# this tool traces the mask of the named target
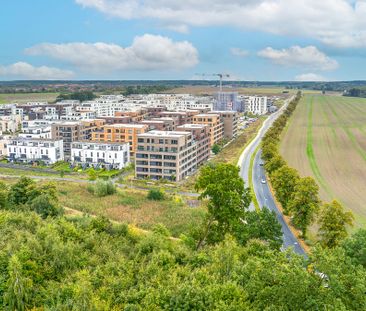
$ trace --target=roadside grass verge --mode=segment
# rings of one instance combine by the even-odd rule
[[[253,186],[253,172],[254,160],[257,153],[260,147],[260,145],[258,145],[258,146],[253,153],[250,160],[249,170],[248,179],[250,190],[251,190],[252,200],[256,210],[259,211],[260,211],[260,207],[257,199],[255,193]]]

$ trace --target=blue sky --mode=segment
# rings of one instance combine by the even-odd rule
[[[366,55],[366,2],[346,0],[305,0],[301,1],[283,0],[152,0],[67,0],[58,1],[37,0],[4,0],[1,7],[0,30],[0,80],[31,79],[183,79],[202,78],[196,73],[211,73],[222,72],[229,73],[233,79],[248,80],[348,80],[365,79]]]

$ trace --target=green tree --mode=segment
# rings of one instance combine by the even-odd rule
[[[343,206],[337,201],[335,200],[330,203],[326,203],[321,209],[318,221],[320,226],[318,236],[319,234],[321,244],[326,247],[331,248],[339,245],[341,241],[347,237],[347,226],[352,226],[354,217],[352,213],[344,211]]]
[[[22,204],[26,204],[28,202],[29,198],[29,191],[30,187],[35,185],[34,181],[28,177],[22,176],[15,184],[11,186],[8,195],[8,200],[11,205],[18,206]]]
[[[63,214],[63,212],[62,208],[57,205],[57,204],[49,195],[45,194],[40,194],[40,195],[36,197],[31,201],[30,206],[31,210],[32,210],[39,214],[43,218],[52,217],[56,217]]]
[[[341,245],[341,246],[345,251],[346,255],[350,257],[353,261],[355,264],[359,264],[366,268],[366,229],[360,229],[350,237],[343,241]]]
[[[289,214],[288,207],[288,203],[292,196],[295,190],[295,187],[300,178],[299,174],[298,174],[297,170],[293,169],[286,165],[284,165],[273,173],[271,177],[271,181],[273,186],[275,190],[276,197],[282,205],[285,214]]]
[[[211,149],[212,151],[215,155],[219,153],[221,151],[221,147],[217,144],[214,144]]]
[[[270,161],[277,153],[278,155],[278,149],[277,144],[273,143],[274,142],[271,142],[267,143],[263,143],[262,150],[262,159],[266,162]]]
[[[8,189],[5,183],[0,181],[0,209],[6,209],[8,205]]]
[[[231,233],[239,220],[245,218],[245,210],[249,207],[251,200],[251,196],[250,189],[244,187],[244,182],[239,175],[239,168],[232,164],[222,164],[208,165],[202,168],[195,185],[196,190],[201,191],[200,199],[208,199],[208,215],[204,231],[202,237],[198,243],[197,248],[199,248],[211,232],[216,236],[213,240],[219,241],[223,239],[226,233]]]
[[[277,153],[277,154],[274,155],[272,159],[265,164],[265,168],[267,172],[268,172],[270,176],[277,170],[286,165],[286,163],[282,156]]]
[[[90,168],[92,169],[89,169],[88,174],[88,178],[91,182],[92,181],[96,180],[98,176],[96,170],[95,172],[94,168]]]
[[[23,268],[21,263],[19,259],[15,254],[10,259],[9,263],[8,270],[9,275],[7,283],[7,289],[4,296],[4,300],[6,305],[8,306],[9,310],[19,311],[23,311],[27,309],[27,305],[29,297],[29,290],[31,286],[30,280],[23,276]]]
[[[294,192],[288,206],[290,212],[293,217],[293,221],[294,225],[302,231],[303,238],[306,238],[306,232],[308,227],[312,222],[316,213],[319,209],[319,204],[320,202],[318,196],[319,187],[316,183],[314,179],[310,177],[306,177],[304,178],[300,178],[295,187]]]
[[[264,208],[259,211],[250,211],[246,213],[245,221],[241,222],[238,222],[239,226],[235,231],[235,236],[241,245],[246,245],[247,242],[252,239],[258,239],[267,242],[269,246],[273,249],[279,250],[283,242],[282,239],[282,228],[276,217],[275,213],[270,211],[268,208]]]

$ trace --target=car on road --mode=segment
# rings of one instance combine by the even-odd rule
[[[263,178],[262,177],[261,182],[262,184],[266,184],[266,180]]]
[[[264,163],[262,162],[259,163],[260,166],[264,166]]]

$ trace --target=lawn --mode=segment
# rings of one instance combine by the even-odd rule
[[[281,151],[291,166],[296,167],[303,176],[313,176],[320,187],[320,196],[325,202],[336,198],[349,210],[354,212],[356,227],[366,227],[365,189],[366,185],[366,99],[352,98],[337,96],[305,95],[299,104],[284,134],[281,145]]]
[[[147,199],[147,191],[130,189],[119,189],[117,194],[101,198],[95,196],[87,190],[88,185],[69,182],[58,182],[57,186],[59,193],[60,203],[65,207],[96,215],[103,215],[113,220],[126,223],[131,224],[143,229],[149,230],[156,224],[161,223],[167,227],[174,237],[178,237],[181,233],[189,231],[191,227],[196,226],[200,223],[204,216],[205,212],[205,208],[200,205],[200,202],[186,202],[186,198],[166,194],[166,199],[162,201],[152,201]],[[191,203],[195,207],[190,207],[187,203]]]
[[[45,101],[50,102],[54,102],[59,94],[60,93],[20,93],[14,94],[0,93],[0,104],[13,103],[24,103],[28,102],[37,101],[43,102]]]

